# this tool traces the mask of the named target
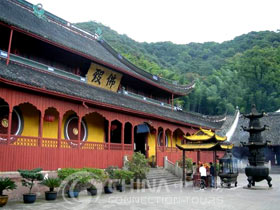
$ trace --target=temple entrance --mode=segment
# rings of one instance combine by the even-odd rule
[[[150,131],[148,125],[144,123],[145,124],[141,124],[135,127],[134,132],[134,144],[135,142],[134,148],[134,152],[140,152],[146,156],[146,158],[148,154],[147,147],[147,138],[148,134]]]

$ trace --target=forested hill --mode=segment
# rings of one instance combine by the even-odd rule
[[[185,97],[180,98],[176,103],[181,105],[187,110],[213,115],[228,113],[233,113],[237,105],[242,112],[249,112],[252,103],[256,103],[258,110],[268,112],[277,111],[280,107],[280,33],[271,31],[253,32],[239,36],[232,40],[221,43],[210,42],[204,43],[192,43],[183,45],[173,44],[172,42],[142,43],[137,42],[125,35],[121,35],[107,27],[101,24],[95,22],[77,23],[77,26],[83,29],[94,33],[98,28],[102,29],[102,36],[110,45],[136,65],[152,73],[168,79],[176,80],[184,84],[196,79],[196,88],[192,93]]]

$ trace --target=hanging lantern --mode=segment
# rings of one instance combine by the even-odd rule
[[[151,132],[151,134],[156,134],[156,130],[154,128]]]
[[[114,124],[112,125],[111,126],[111,131],[115,131],[113,130],[117,129],[118,126]]]
[[[54,122],[55,118],[55,116],[54,115],[46,114],[44,117],[44,121],[47,122]]]

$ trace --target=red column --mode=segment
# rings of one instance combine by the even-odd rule
[[[200,158],[200,151],[198,149],[197,154],[197,163],[199,166]]]
[[[165,132],[165,131],[163,128],[163,136],[162,134],[163,140],[163,152],[167,149],[165,148],[166,146]]]
[[[110,150],[111,136],[111,121],[108,121],[108,150]]]
[[[56,147],[60,148],[61,146],[61,133],[62,119],[61,115],[59,113],[58,120],[58,146]]]
[[[131,140],[132,150],[134,153],[134,127],[132,124],[131,133]]]
[[[171,132],[171,137],[170,135],[171,143],[171,153],[173,149],[172,150],[173,144],[173,132]]]
[[[10,34],[9,44],[8,49],[8,55],[6,63],[7,66],[9,64],[10,54],[12,41],[13,33],[13,29],[11,29]]]
[[[82,117],[78,116],[78,149],[80,149],[81,135],[81,118]]]
[[[158,167],[158,139],[157,141],[158,137],[158,131],[157,128],[155,134],[155,138],[156,152],[155,150],[156,154],[155,157],[156,155],[156,164]]]
[[[122,152],[124,149],[124,136],[125,124],[122,124],[121,131],[121,138]]]
[[[12,124],[12,111],[13,109],[9,107],[9,111],[8,122],[8,131],[7,135],[8,133],[7,138],[7,145],[11,144],[10,143],[11,130]]]
[[[38,146],[41,147],[42,145],[43,130],[43,126],[44,114],[43,115],[41,110],[40,120],[39,131],[39,139]]]

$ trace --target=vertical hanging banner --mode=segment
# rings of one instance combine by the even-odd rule
[[[92,85],[95,86],[109,90],[116,92],[117,92],[122,76],[122,74],[115,72],[97,64],[91,63],[91,65],[88,71],[86,76],[87,78],[87,83]]]

